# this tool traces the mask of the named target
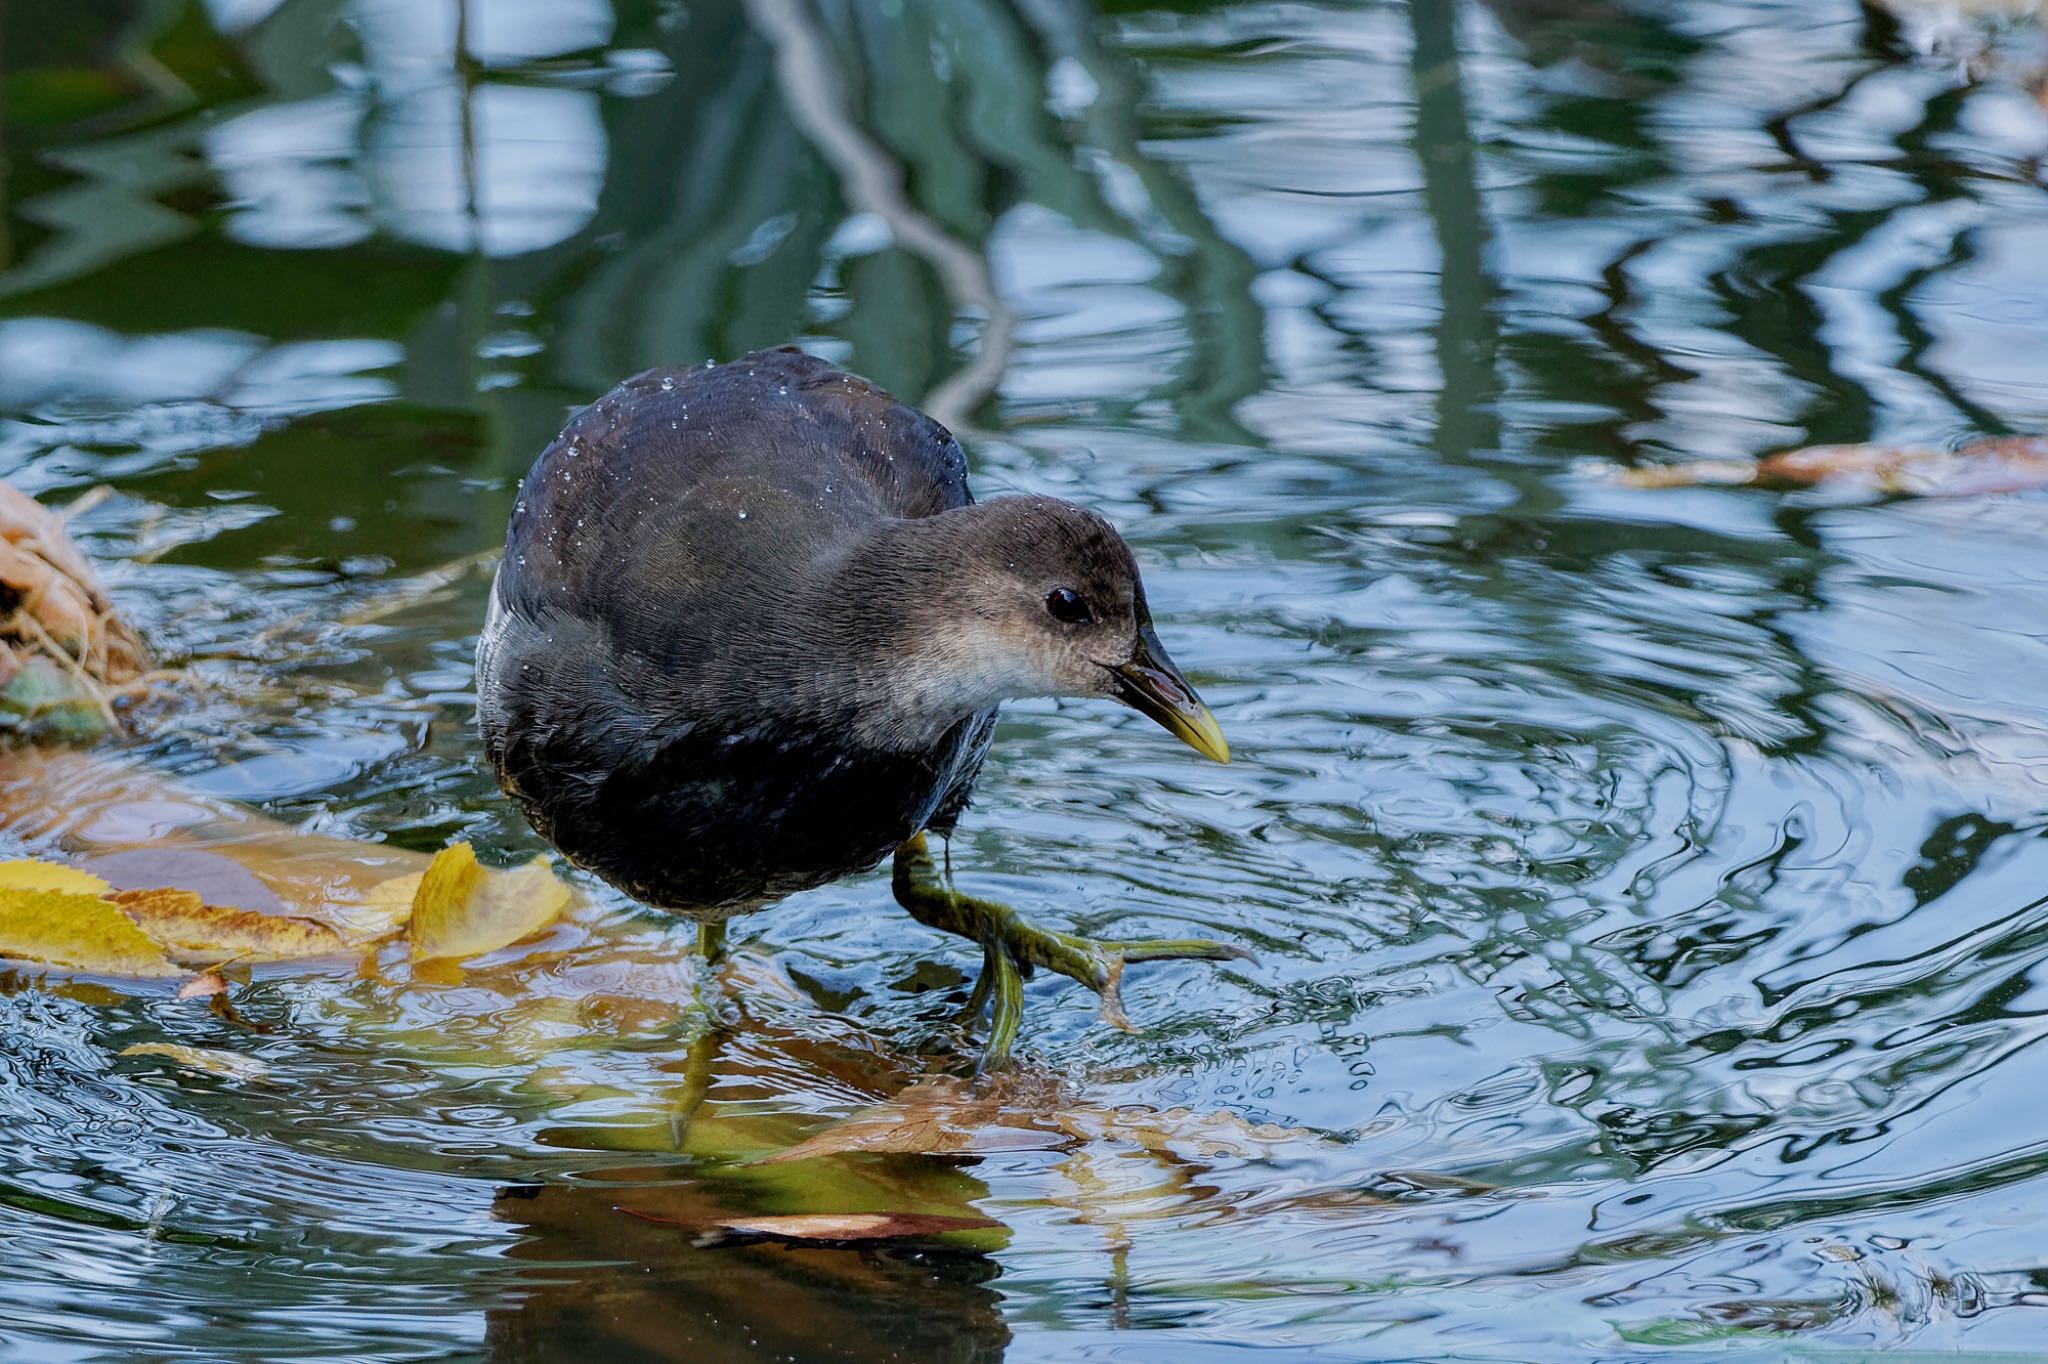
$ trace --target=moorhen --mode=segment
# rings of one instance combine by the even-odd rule
[[[1124,541],[1099,514],[1038,495],[971,500],[961,448],[942,425],[861,379],[791,347],[715,365],[655,368],[628,380],[575,416],[522,481],[478,649],[478,711],[488,760],[538,832],[570,859],[643,903],[696,918],[705,956],[719,953],[725,919],[895,857],[894,895],[921,923],[974,938],[985,954],[969,1013],[994,1005],[984,1065],[1006,1060],[1022,1017],[1021,974],[1042,965],[1094,988],[1110,1021],[1125,1026],[1115,991],[1125,961],[1249,955],[1208,939],[1101,942],[1032,927],[1004,906],[957,892],[933,864],[923,833],[949,834],[966,807],[1004,699],[1044,696],[1105,697],[1137,708],[1208,758],[1229,760],[1223,733],[1155,636],[1136,565]]]

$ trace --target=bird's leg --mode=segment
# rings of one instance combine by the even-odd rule
[[[892,888],[899,903],[922,924],[973,939],[983,947],[984,971],[969,1000],[973,1014],[992,996],[994,1008],[983,1068],[996,1070],[1005,1064],[1021,1023],[1023,1004],[1022,981],[1036,967],[1046,967],[1087,986],[1101,997],[1101,1015],[1116,1028],[1134,1030],[1121,1006],[1119,985],[1123,969],[1128,962],[1169,959],[1248,960],[1252,954],[1237,946],[1207,939],[1153,939],[1102,941],[1032,926],[1006,905],[959,892],[935,865],[922,832],[899,846],[895,857]]]
[[[715,1064],[727,1033],[707,1011],[703,1030],[691,1041],[684,1061],[682,1085],[670,1110],[671,1150],[683,1151],[691,1123],[706,1101],[713,1081]]]
[[[960,1011],[959,1017],[963,1025],[971,1025],[978,1021],[989,1008],[992,990],[996,982],[999,970],[997,949],[993,945],[983,944],[983,967],[976,979],[967,1002]],[[957,896],[951,860],[951,841],[949,836],[941,835],[941,859],[935,885],[946,896]]]
[[[682,1013],[686,1024],[696,1027],[682,1066],[683,1082],[670,1113],[672,1150],[683,1151],[690,1124],[707,1099],[713,1079],[717,1058],[730,1029],[718,1006],[720,966],[725,955],[728,922],[724,919],[698,919],[695,950],[698,966],[692,973],[691,1000]]]
[[[716,1034],[723,1026],[719,1005],[721,968],[725,954],[726,922],[721,920],[698,920],[689,1003],[685,1010],[685,1018],[694,1017],[707,1034]]]

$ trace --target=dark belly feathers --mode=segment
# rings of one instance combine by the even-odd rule
[[[927,826],[948,830],[964,805],[993,733],[994,712],[969,717],[929,751],[909,755],[851,751],[810,730],[793,731],[766,720],[750,726],[694,726],[657,746],[607,758],[578,733],[523,723],[512,709],[491,744],[506,789],[517,798],[537,830],[572,860],[646,904],[701,913],[744,911],[874,866],[904,840]]]
[[[890,751],[846,743],[849,716],[791,710],[775,689],[747,685],[748,575],[772,584],[877,518],[930,515],[969,502],[959,450],[943,428],[824,363],[792,352],[765,352],[709,370],[652,371],[624,384],[579,416],[535,465],[523,488],[478,656],[479,715],[488,757],[539,832],[573,860],[649,905],[709,914],[747,909],[873,865],[920,828],[949,828],[964,806],[994,729],[994,710],[973,713],[922,750]],[[794,517],[741,539],[734,495],[761,517]],[[746,490],[756,484],[797,493],[781,505]],[[773,450],[775,457],[749,469],[747,450]]]

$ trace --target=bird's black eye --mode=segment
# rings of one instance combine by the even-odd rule
[[[1084,599],[1071,588],[1058,587],[1049,592],[1045,600],[1046,609],[1056,620],[1069,624],[1086,624],[1093,619]]]

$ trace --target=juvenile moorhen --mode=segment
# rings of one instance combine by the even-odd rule
[[[939,423],[822,360],[787,347],[701,368],[656,368],[628,380],[574,417],[523,480],[478,649],[479,717],[489,761],[539,833],[571,859],[642,902],[696,918],[707,957],[721,949],[724,920],[895,856],[894,894],[921,923],[976,939],[985,954],[970,1013],[995,1000],[985,1064],[1003,1063],[1022,1019],[1021,974],[1042,965],[1096,989],[1110,1021],[1124,1025],[1115,990],[1125,961],[1247,955],[1208,939],[1101,942],[1031,927],[1006,907],[959,893],[933,865],[923,832],[950,833],[966,806],[1005,699],[1052,695],[1115,698],[1149,716],[1205,756],[1228,761],[1224,735],[1154,635],[1138,571],[1123,540],[1100,515],[1049,497],[1015,496],[973,503],[960,447]]]

